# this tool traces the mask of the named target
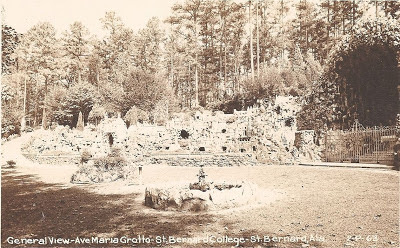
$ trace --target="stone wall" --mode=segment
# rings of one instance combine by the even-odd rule
[[[172,166],[181,166],[198,167],[202,166],[221,167],[244,166],[253,166],[257,164],[257,161],[249,154],[245,155],[223,154],[193,155],[160,155],[151,157],[151,162],[155,164],[166,164]]]
[[[222,112],[198,111],[191,115],[182,113],[175,114],[172,119],[167,122],[165,126],[155,126],[144,124],[132,125],[128,130],[128,151],[136,153],[144,152],[148,155],[156,155],[160,153],[196,153],[200,152],[234,154],[239,153],[246,154],[250,153],[258,160],[263,162],[288,164],[295,163],[297,159],[297,150],[294,146],[296,127],[296,113],[300,108],[294,97],[278,97],[273,101],[259,104],[244,111],[236,111],[232,114],[226,114]]]
[[[23,154],[25,157],[31,160],[40,164],[60,165],[64,165],[79,164],[80,162],[80,155],[59,156],[43,156],[35,154]]]

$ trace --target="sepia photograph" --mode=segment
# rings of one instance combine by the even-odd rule
[[[1,247],[155,247],[349,248],[400,248],[400,0],[1,0]]]

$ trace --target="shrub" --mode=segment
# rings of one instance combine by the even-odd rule
[[[81,155],[81,161],[80,159],[81,164],[86,163],[89,161],[92,156],[90,152],[87,150],[83,150],[82,154]]]
[[[9,168],[11,168],[15,167],[16,163],[14,160],[10,160],[6,161],[6,162]]]
[[[121,150],[122,149],[118,148],[113,147],[112,149],[111,147],[111,151],[109,155],[107,156],[112,157],[121,157]]]
[[[125,114],[124,119],[129,125],[134,125],[138,122],[140,123],[149,122],[150,120],[149,115],[150,114],[145,111],[136,107],[137,106],[132,106],[132,108]]]
[[[20,120],[20,115],[17,111],[9,110],[3,110],[4,109],[8,109],[3,106],[3,107],[2,112],[6,112],[7,113],[2,113],[1,132],[1,137],[3,138],[7,138],[12,135],[19,134],[20,134],[21,129]]]
[[[80,166],[77,172],[73,174],[71,178],[71,182],[75,183],[90,182],[100,183],[101,182],[109,182],[117,180],[121,178],[131,180],[136,179],[136,175],[132,175],[133,169],[126,160],[121,154],[119,149],[112,149],[110,153],[106,156],[98,158],[93,160],[93,164],[89,163],[85,163]],[[91,157],[89,152],[83,150],[81,157],[81,161],[85,161],[87,159]]]
[[[89,114],[88,119],[91,123],[93,123],[97,126],[100,121],[103,120],[105,115],[106,115],[106,111],[104,107],[99,105],[100,104],[95,104]]]
[[[237,121],[237,116],[231,116],[227,118],[226,123],[229,124],[233,123]]]
[[[121,156],[119,150],[115,149],[113,149],[109,155],[94,160],[94,166],[100,170],[105,171],[107,171],[115,169],[120,169],[123,167],[128,165],[126,159]]]

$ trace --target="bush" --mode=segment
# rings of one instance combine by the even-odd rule
[[[88,119],[92,124],[93,122],[96,126],[101,122],[99,121],[103,120],[105,115],[106,115],[106,111],[104,107],[98,104],[95,104],[89,114]]]
[[[81,155],[81,161],[80,159],[81,164],[86,163],[89,161],[92,156],[90,152],[87,150],[83,150],[82,154]]]
[[[6,161],[8,167],[10,168],[14,168],[16,164],[17,163],[13,160],[10,160]]]
[[[118,148],[113,147],[112,149],[111,147],[111,151],[109,155],[107,156],[112,157],[121,157],[121,150],[122,149]]]
[[[2,111],[6,113],[2,114],[1,131],[1,137],[3,138],[7,138],[12,135],[19,135],[21,130],[21,125],[20,121],[21,115],[17,111],[9,110],[5,110],[8,109],[4,107],[4,104],[3,107]]]
[[[129,180],[136,180],[137,176],[134,171],[136,167],[129,165],[128,161],[121,155],[120,149],[114,148],[108,155],[93,160],[89,162],[87,162],[91,157],[90,153],[84,150],[81,155],[81,160],[82,164],[79,168],[77,172],[73,174],[71,178],[71,182],[76,183],[91,183],[110,182],[115,181],[120,179]]]
[[[150,120],[149,113],[148,113],[145,111],[136,107],[137,106],[133,106],[125,115],[124,118],[125,122],[126,122],[130,125],[136,125],[137,122],[141,123],[150,122]]]
[[[120,169],[123,167],[128,165],[126,159],[121,156],[120,151],[119,149],[112,149],[112,150],[109,155],[94,160],[94,166],[98,169],[103,171],[107,171],[115,169]]]

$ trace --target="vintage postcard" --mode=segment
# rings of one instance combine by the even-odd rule
[[[1,247],[185,247],[376,248],[399,247],[400,85],[400,1],[393,0],[69,0],[2,0],[1,10]]]

